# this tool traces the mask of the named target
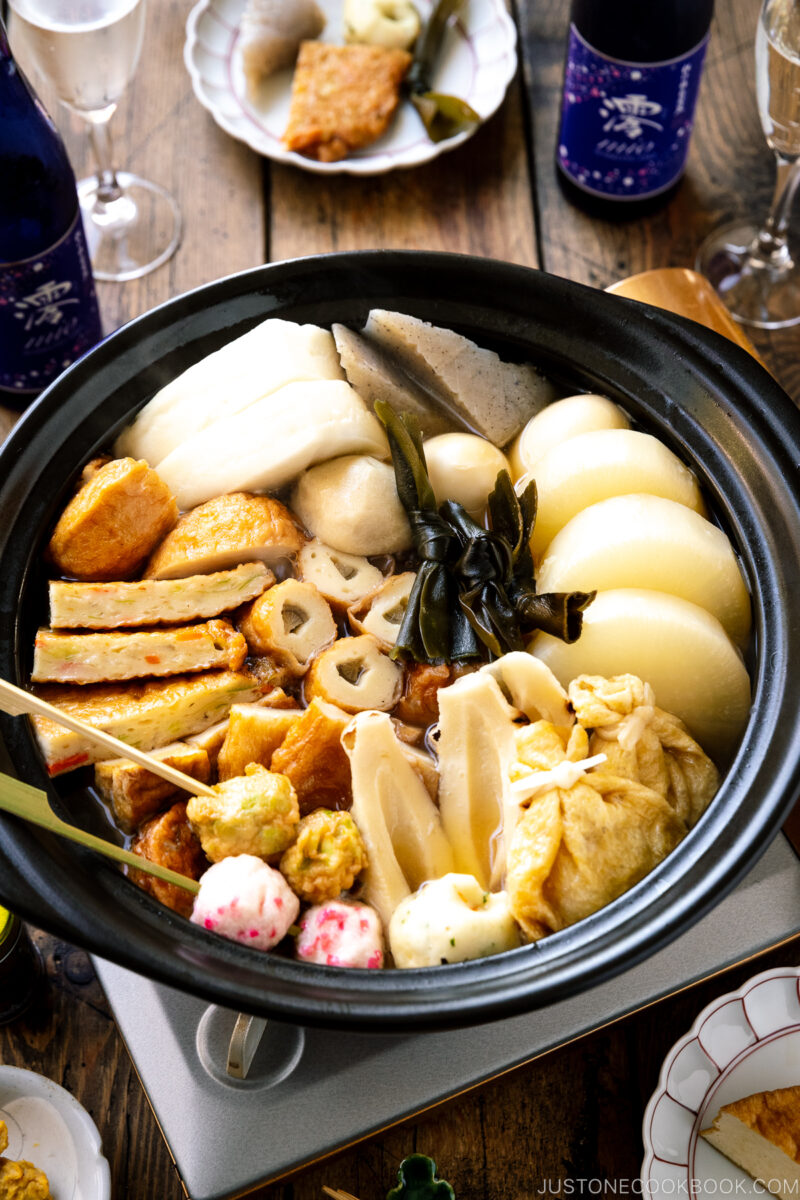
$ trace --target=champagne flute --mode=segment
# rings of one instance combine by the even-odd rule
[[[98,175],[78,182],[78,190],[93,273],[97,280],[122,281],[138,278],[169,260],[179,244],[182,223],[176,202],[162,186],[114,168],[109,124],[120,98],[135,72],[141,51],[145,21],[145,0],[9,0],[13,18],[11,30],[12,41],[23,46],[41,76],[53,86],[60,101],[87,123]]]
[[[766,140],[777,158],[777,180],[772,204],[763,225],[742,219],[717,229],[700,245],[695,267],[706,275],[737,322],[762,329],[776,329],[800,323],[800,270],[791,256],[787,236],[794,197],[800,185],[800,0],[764,0],[756,36],[756,76],[759,111]]]

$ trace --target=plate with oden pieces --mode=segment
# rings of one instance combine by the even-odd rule
[[[700,1130],[711,1127],[720,1107],[756,1093],[800,1084],[800,968],[782,967],[752,977],[739,991],[718,997],[702,1011],[687,1035],[677,1042],[665,1059],[657,1088],[647,1107],[643,1123],[644,1161],[641,1175],[643,1195],[701,1196],[706,1195],[763,1196],[766,1189],[700,1137]]]
[[[110,1200],[111,1190],[109,1165],[102,1152],[100,1135],[89,1114],[69,1092],[45,1076],[24,1069],[0,1065],[0,1120],[5,1121],[8,1131],[8,1146],[4,1154],[8,1159],[29,1161],[47,1175],[53,1200]]]
[[[200,0],[188,16],[184,58],[197,97],[225,131],[266,157],[317,173],[371,175],[422,164],[466,141],[475,128],[438,143],[431,142],[413,106],[402,98],[390,127],[379,140],[341,160],[332,163],[320,162],[288,150],[281,139],[288,122],[293,69],[281,70],[263,81],[256,103],[248,98],[239,47],[239,26],[246,0]],[[516,29],[503,0],[467,0],[461,15],[449,27],[437,61],[433,83],[436,90],[463,98],[486,120],[499,108],[516,68]],[[335,44],[344,44],[343,0],[317,0],[327,19],[319,40]],[[433,6],[433,0],[414,0],[422,22],[427,21]]]

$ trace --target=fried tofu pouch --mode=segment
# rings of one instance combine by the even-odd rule
[[[689,733],[681,720],[656,706],[652,688],[634,675],[628,674],[609,678],[585,675],[577,677],[569,686],[569,696],[578,723],[590,732],[589,754],[607,754],[604,770],[639,782],[659,793],[690,829],[697,822],[718,789],[719,773],[715,765]]]
[[[532,941],[569,926],[605,906],[640,880],[674,849],[688,830],[685,823],[658,791],[599,767],[584,775],[567,788],[552,783],[532,796],[515,829],[508,852],[506,883],[512,914]],[[589,741],[586,731],[576,724],[568,736],[549,722],[537,721],[517,732],[518,761],[535,771],[549,771],[565,762],[576,763],[588,757]]]
[[[26,1161],[14,1161],[0,1157],[0,1200],[53,1200],[45,1173]],[[0,1121],[0,1155],[4,1152],[8,1144],[7,1126],[4,1121]]]

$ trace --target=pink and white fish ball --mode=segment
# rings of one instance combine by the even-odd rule
[[[207,930],[256,949],[269,950],[282,940],[299,914],[299,901],[279,871],[269,866],[260,858],[247,854],[227,857],[212,865],[200,879],[200,891],[195,900],[191,921]]]
[[[298,959],[324,965],[343,967],[382,968],[384,957],[382,928],[380,918],[374,909],[364,904],[333,901],[309,908],[302,918],[296,947]]]

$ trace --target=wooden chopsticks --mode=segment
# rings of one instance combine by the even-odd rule
[[[50,807],[46,794],[42,791],[0,772],[0,809],[29,821],[110,858],[196,894],[200,886],[198,882],[120,847],[68,824],[55,815]]]
[[[0,680],[0,710],[12,716],[25,714],[42,716],[93,741],[116,756],[128,758],[181,789],[193,794],[216,795],[211,787],[162,762],[151,755],[62,711],[57,707],[24,690],[13,685],[4,680]]]

